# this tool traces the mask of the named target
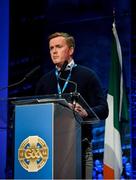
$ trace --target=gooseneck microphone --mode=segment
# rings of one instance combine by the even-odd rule
[[[74,93],[77,93],[77,83],[76,83],[73,81],[62,78],[61,75],[65,70],[68,64],[68,61],[65,61],[61,68],[60,72],[58,76],[58,80],[59,79],[66,82],[66,81],[74,85],[75,89],[74,88]]]
[[[60,70],[59,77],[61,74],[66,68],[68,64],[68,61],[65,61],[62,66]]]
[[[27,79],[38,70],[40,69],[40,65],[37,66],[25,75],[24,78],[17,82],[5,87],[0,88],[0,91],[5,90],[5,89],[13,87],[19,85],[25,81]]]
[[[91,117],[91,115],[96,119],[91,121],[89,120],[87,120],[83,121],[83,124],[93,124],[100,121],[99,117],[97,115],[94,111],[88,104],[81,95],[81,94],[77,92],[77,83],[73,81],[68,80],[61,77],[61,75],[66,68],[68,64],[68,61],[65,61],[61,68],[60,72],[58,76],[58,79],[62,80],[66,82],[66,81],[74,85],[75,87],[73,92],[70,92],[71,98],[73,105],[75,105],[77,101],[84,109],[88,110],[87,111],[89,116],[89,113]],[[74,111],[74,108],[73,109]]]

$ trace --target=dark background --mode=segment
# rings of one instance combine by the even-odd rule
[[[122,143],[123,155],[128,157],[129,160],[133,166],[133,175],[135,175],[135,161],[132,161],[132,155],[134,159],[136,156],[130,147],[134,145],[135,139],[135,119],[136,115],[135,106],[136,79],[135,62],[135,40],[136,40],[134,20],[135,15],[133,9],[134,5],[130,4],[134,2],[127,0],[83,0],[34,0],[36,1],[28,0],[10,0],[10,25],[9,68],[9,84],[20,81],[29,71],[38,65],[41,64],[41,69],[23,83],[18,86],[9,89],[9,97],[20,96],[30,96],[34,95],[34,90],[37,82],[41,75],[53,68],[49,55],[48,42],[47,38],[52,33],[58,31],[63,31],[69,33],[75,37],[76,43],[76,47],[74,57],[76,63],[87,66],[95,70],[101,80],[105,94],[107,94],[108,89],[109,73],[111,58],[112,26],[113,20],[115,17],[116,25],[122,49],[123,63],[125,83],[129,100],[130,121],[122,121]],[[104,122],[100,123],[101,124],[94,125],[93,132],[94,137],[93,142],[94,159],[98,159],[102,160],[103,156],[103,152]],[[7,153],[9,157],[7,161],[8,166],[7,171],[11,168],[11,163],[12,153],[10,149]],[[12,141],[12,135],[11,137],[12,130],[9,128],[8,146],[10,146]],[[12,119],[9,119],[9,125],[12,125]],[[113,10],[115,10],[115,16],[113,19]],[[131,128],[130,128],[130,123],[131,121]]]

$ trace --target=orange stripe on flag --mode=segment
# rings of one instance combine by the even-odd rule
[[[104,164],[104,179],[114,179],[114,170],[108,166]]]

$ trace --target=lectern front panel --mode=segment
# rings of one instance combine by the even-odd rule
[[[15,136],[14,141],[15,139],[14,150],[14,178],[17,179],[24,179],[22,178],[29,179],[52,179],[53,175],[53,136],[54,106],[52,103],[42,104],[20,105],[15,106]]]
[[[14,135],[15,133],[14,142],[14,178],[17,179],[81,179],[81,130],[80,117],[78,116],[61,101],[53,101],[51,102],[31,104],[27,104],[15,105],[15,114]]]

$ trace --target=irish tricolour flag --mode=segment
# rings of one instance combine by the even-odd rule
[[[117,33],[115,25],[115,23],[113,23],[113,27],[112,29],[113,33],[112,54],[112,58],[110,74],[109,89],[108,95],[109,115],[107,119],[106,118],[105,129],[104,152],[104,179],[120,179],[120,178],[122,171],[122,158],[121,141],[119,128],[121,117],[122,107],[126,107],[126,106],[122,104],[127,102],[124,101],[123,82],[122,63],[122,57],[120,44]]]

